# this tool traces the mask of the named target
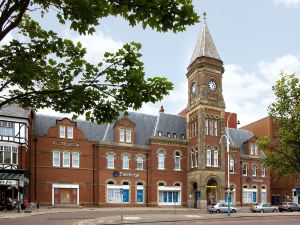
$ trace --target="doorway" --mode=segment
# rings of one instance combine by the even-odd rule
[[[217,182],[213,179],[210,179],[207,184],[206,195],[207,205],[212,205],[212,204],[217,202],[219,200],[218,191],[218,186]]]

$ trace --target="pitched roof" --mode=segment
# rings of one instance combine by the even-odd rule
[[[244,143],[250,139],[255,136],[251,131],[244,130],[231,128],[225,128],[225,132],[226,134],[228,130],[228,132],[230,140],[230,145],[233,146],[240,148],[240,151],[241,155],[246,155],[244,144]]]
[[[0,116],[12,117],[23,118],[28,119],[31,111],[30,109],[26,110],[22,108],[17,104],[11,104],[9,105],[5,105],[0,108]]]
[[[170,133],[172,138],[173,132],[179,138],[181,138],[181,134],[182,135],[186,136],[186,118],[182,116],[178,115],[174,115],[162,113],[160,113],[159,116],[157,125],[155,130],[155,134],[152,136],[158,136],[158,132],[159,130],[162,134],[162,136],[167,136],[167,133]]]
[[[157,132],[155,135],[155,128],[159,128],[157,130],[162,132],[163,135],[165,135],[169,132],[171,134],[176,133],[179,139],[183,133],[186,137],[186,121],[184,117],[180,116],[161,113],[159,116],[143,114],[141,113],[130,112],[127,118],[132,121],[135,125],[135,144],[140,145],[149,145],[148,140],[153,136],[157,136]],[[91,141],[103,141],[113,143],[115,142],[114,131],[113,127],[116,123],[99,125],[99,124],[81,120],[76,120],[77,128],[81,130],[84,134],[85,138]],[[55,126],[57,120],[64,119],[61,117],[57,117],[39,114],[35,114],[34,119],[34,125],[33,134],[37,136],[42,136],[46,135],[50,127]],[[123,113],[119,118],[123,118]]]
[[[219,60],[221,60],[221,59],[216,48],[213,40],[209,31],[207,24],[205,23],[204,27],[203,27],[199,36],[197,40],[196,44],[190,63],[191,64],[199,57],[203,56]]]

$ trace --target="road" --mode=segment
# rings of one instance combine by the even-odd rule
[[[0,225],[66,225],[71,225],[81,220],[98,218],[110,216],[119,220],[120,216],[120,211],[116,210],[112,211],[102,211],[93,210],[89,211],[63,212],[49,214],[37,215],[31,216],[14,218],[6,219],[0,219]],[[220,219],[199,220],[187,221],[162,222],[150,223],[140,223],[137,221],[132,221],[131,225],[147,225],[151,224],[160,225],[174,225],[195,224],[224,225],[234,224],[239,225],[300,225],[300,214],[287,216],[287,215],[272,216],[271,212],[270,214],[263,217],[254,216],[254,217],[229,218],[226,214]],[[163,212],[159,210],[154,210],[148,211],[146,210],[139,213],[150,215],[154,214],[158,215]],[[137,215],[137,211],[132,211],[123,210],[124,214],[127,216],[133,215]],[[169,214],[171,218],[173,212],[174,214],[174,210],[164,210],[164,214]],[[178,211],[175,215],[182,215],[188,213],[185,211]]]
[[[239,225],[300,225],[300,216],[278,216],[274,217],[270,216],[270,217],[257,218],[257,217],[235,218],[230,218],[224,217],[224,219],[215,219],[205,220],[185,221],[175,222],[155,223],[155,225],[158,225],[188,225],[188,224],[195,225],[226,225],[232,224]],[[140,224],[136,223],[135,225],[148,225],[153,223],[144,223]]]

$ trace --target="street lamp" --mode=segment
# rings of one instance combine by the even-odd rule
[[[234,112],[231,112],[228,117],[227,120],[227,130],[226,134],[222,135],[220,139],[220,142],[224,136],[226,138],[227,154],[227,164],[228,162],[227,171],[227,196],[228,212],[228,216],[230,216],[230,185],[230,154],[229,156],[230,148],[230,138],[228,130],[229,121],[230,117],[233,113]],[[238,123],[239,125],[239,122]]]

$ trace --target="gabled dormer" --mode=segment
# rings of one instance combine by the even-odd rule
[[[251,138],[244,142],[245,154],[249,156],[256,157],[260,156],[259,155],[259,148],[257,143],[257,139],[258,139],[256,136],[252,136]]]
[[[64,119],[57,119],[56,122],[55,126],[49,128],[48,132],[48,136],[60,138],[64,140],[80,140],[84,139],[84,136],[82,131],[77,128],[77,123],[67,118],[62,118]]]
[[[126,118],[123,118],[117,121],[116,122],[114,126],[114,131],[115,141],[116,143],[133,144],[135,143],[134,136],[135,138],[134,132],[135,134],[135,123],[133,123],[130,119]]]

